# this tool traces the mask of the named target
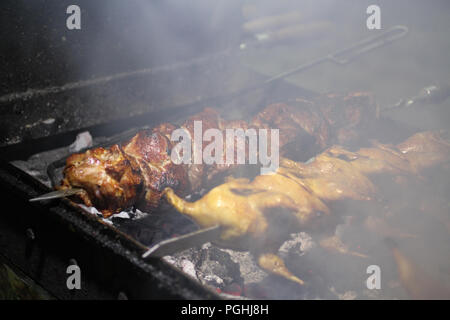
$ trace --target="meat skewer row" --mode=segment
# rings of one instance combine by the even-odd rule
[[[184,195],[198,191],[217,176],[240,166],[235,164],[226,165],[182,164],[176,165],[171,160],[171,152],[176,143],[170,140],[172,133],[177,127],[169,123],[163,123],[155,128],[141,131],[122,145],[114,145],[109,148],[96,148],[81,154],[73,154],[67,160],[64,170],[64,178],[58,189],[82,188],[82,192],[72,197],[88,206],[94,206],[106,217],[132,206],[148,212],[158,207],[164,188],[171,187],[178,195]],[[357,130],[376,118],[376,107],[370,94],[363,93],[355,93],[346,95],[333,94],[321,96],[311,101],[299,99],[289,104],[274,104],[267,107],[249,122],[238,120],[233,121],[222,119],[214,109],[208,108],[185,121],[180,127],[193,137],[194,121],[202,121],[203,131],[212,128],[224,131],[232,128],[279,129],[279,137],[280,155],[287,155],[295,148],[303,149],[312,140],[315,147],[320,150],[334,143],[344,144],[355,139]]]
[[[250,248],[257,255],[259,264],[263,269],[301,284],[304,282],[290,272],[285,266],[283,260],[274,253],[291,232],[310,231],[330,222],[331,213],[328,205],[331,201],[350,199],[366,201],[371,200],[377,192],[376,187],[368,177],[385,173],[395,175],[414,175],[426,168],[450,161],[450,142],[436,132],[422,132],[414,135],[396,146],[376,143],[370,148],[362,148],[355,152],[351,152],[339,146],[333,146],[317,156],[312,162],[304,163],[283,159],[280,167],[275,174],[258,176],[252,181],[245,179],[231,179],[227,182],[214,188],[196,202],[189,202],[176,195],[170,187],[165,190],[166,198],[178,211],[191,217],[203,228],[219,224],[224,228],[221,238],[226,244],[250,243]],[[335,246],[338,251],[342,251],[342,244],[334,239],[324,242],[325,247]],[[290,220],[283,218],[287,210],[292,215]]]

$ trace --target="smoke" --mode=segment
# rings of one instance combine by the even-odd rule
[[[47,17],[39,0],[35,5],[23,0],[13,10],[19,21],[28,22],[5,28],[10,34],[7,41],[10,58],[5,66],[19,70],[17,76],[2,71],[3,82],[18,90],[96,78],[146,69],[142,74],[122,78],[111,87],[97,86],[89,88],[97,104],[82,100],[83,107],[72,111],[69,106],[40,106],[35,119],[29,116],[29,121],[35,122],[44,114],[55,114],[62,110],[60,117],[77,127],[181,105],[230,92],[251,85],[316,58],[321,57],[395,25],[406,25],[411,31],[406,38],[369,53],[344,66],[328,62],[287,78],[285,82],[217,106],[225,117],[247,120],[270,100],[286,100],[303,95],[305,88],[315,93],[334,92],[372,91],[381,107],[387,107],[414,95],[422,88],[433,83],[449,83],[448,2],[392,1],[263,1],[250,0],[136,1],[115,1],[76,1],[81,9],[81,30],[68,31],[65,27],[65,8],[71,1],[61,1],[53,8],[55,13]],[[324,234],[307,230],[296,231],[310,233],[316,245],[301,254],[296,249],[285,254],[289,269],[308,283],[310,287],[300,289],[279,279],[269,278],[264,285],[272,298],[307,297],[339,298],[349,291],[356,292],[356,298],[409,298],[434,296],[434,292],[445,292],[433,284],[439,282],[444,288],[450,288],[450,238],[449,169],[442,166],[413,177],[384,177],[376,181],[379,201],[334,203],[331,208],[336,218],[328,224],[328,235],[337,235],[353,251],[365,254],[368,258],[331,253],[318,245]],[[384,142],[396,141],[407,132],[434,129],[450,129],[450,102],[445,101],[437,105],[421,104],[412,108],[386,112],[381,116],[398,122],[387,121],[380,128]],[[367,30],[366,25],[366,9],[369,4],[377,4],[381,7],[382,30]],[[365,286],[366,270],[371,264],[381,267],[381,291],[370,291]],[[277,31],[299,25],[305,28],[266,42],[258,42]],[[290,12],[299,12],[298,20],[286,22],[272,18]],[[255,31],[244,29],[245,24],[259,20],[268,23]],[[398,261],[420,270],[408,279]],[[420,283],[432,284],[425,289],[410,286],[417,279],[431,279]],[[275,223],[279,233],[288,222],[282,215]],[[399,254],[385,241],[393,238]],[[397,123],[401,123],[405,131],[396,135]],[[316,22],[326,22],[325,29],[317,27]],[[34,28],[39,28],[28,37],[22,36]],[[149,72],[173,65],[158,72]],[[182,67],[175,65],[181,62],[187,63]]]
[[[272,76],[315,58],[346,47],[378,31],[369,31],[365,26],[365,8],[374,1],[343,4],[332,1],[263,1],[223,1],[213,2],[199,0],[186,2],[179,1],[127,2],[111,1],[101,5],[85,5],[86,16],[85,29],[93,44],[88,57],[80,67],[85,77],[109,73],[112,66],[121,71],[161,66],[227,51],[225,72],[210,72],[218,66],[208,60],[195,66],[148,78],[148,87],[157,98],[158,108],[171,103],[180,104],[194,100],[199,95],[223,93],[249,84],[242,74],[243,66],[266,76]],[[270,278],[263,285],[273,298],[308,297],[343,298],[415,298],[420,288],[411,291],[409,282],[413,279],[432,278],[450,288],[449,249],[448,245],[449,207],[445,199],[449,189],[448,174],[407,178],[385,177],[377,181],[379,202],[339,202],[331,205],[334,216],[327,229],[329,235],[338,235],[349,250],[368,256],[364,258],[329,251],[318,244],[325,234],[311,231],[316,246],[299,256],[298,252],[286,254],[287,265],[294,273],[309,283],[308,289],[300,289],[282,280]],[[439,43],[439,31],[432,40],[424,37],[430,30],[413,28],[423,26],[424,5],[412,5],[408,2],[377,1],[381,8],[383,29],[400,24],[406,24],[412,31],[408,38],[370,53],[343,67],[327,63],[286,79],[292,84],[319,92],[373,91],[381,107],[391,105],[400,99],[413,95],[431,81],[447,81],[449,76],[424,57],[423,45],[437,45],[432,56],[442,59],[446,55],[438,49],[444,49],[448,42]],[[310,29],[308,37],[298,35],[266,46],[259,44],[244,53],[239,50],[240,43],[255,43],[256,34],[242,28],[249,21],[284,14],[288,11],[299,11],[301,17],[295,24],[301,24]],[[385,115],[402,123],[413,131],[448,127],[448,104],[438,107],[426,105],[405,111],[394,111]],[[406,277],[391,246],[386,244],[386,238],[393,239],[409,264],[422,266],[420,273]],[[255,110],[254,104],[262,103],[255,92],[254,99],[238,100],[244,104],[221,110],[227,116],[242,118],[246,108]],[[381,291],[366,289],[367,268],[372,265],[381,266]],[[316,21],[326,21],[331,27],[323,34],[310,26]],[[438,20],[443,17],[436,11],[426,7]],[[276,234],[286,220],[277,221]],[[398,141],[398,137],[393,134],[385,140]],[[273,32],[270,26],[257,32]],[[165,82],[162,87],[156,84],[160,81]]]

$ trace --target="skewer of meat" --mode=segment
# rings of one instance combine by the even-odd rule
[[[222,130],[239,128],[245,130],[249,128],[262,129],[279,129],[280,133],[279,139],[280,155],[285,156],[295,153],[301,153],[312,144],[315,149],[319,151],[334,143],[346,144],[356,139],[358,130],[377,117],[377,108],[370,94],[362,93],[354,93],[346,95],[329,94],[321,96],[313,100],[298,99],[287,104],[273,104],[267,107],[249,122],[238,120],[225,120],[213,109],[209,108],[189,118],[179,127],[168,123],[164,123],[152,129],[140,131],[127,142],[107,148],[96,148],[81,154],[73,154],[67,160],[64,172],[64,178],[59,189],[81,188],[82,192],[72,197],[88,206],[95,206],[106,217],[132,206],[148,212],[159,206],[164,188],[170,187],[181,196],[198,191],[216,177],[240,166],[235,164],[224,165],[186,164],[175,165],[171,160],[171,152],[177,142],[171,141],[171,133],[178,128],[183,128],[192,138],[194,121],[202,121],[203,131],[212,128]]]

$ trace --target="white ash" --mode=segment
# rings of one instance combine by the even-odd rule
[[[185,273],[197,280],[199,280],[197,276],[197,272],[196,272],[194,263],[185,257],[178,258],[173,256],[167,256],[163,257],[163,261],[164,260],[170,264],[180,269]]]
[[[177,254],[174,256],[168,256],[162,257],[166,262],[181,270],[201,283],[213,289],[220,288],[224,286],[225,284],[224,280],[220,277],[214,274],[206,274],[202,272],[197,271],[198,269],[191,260],[190,260],[185,256],[191,256],[193,253],[192,249],[188,249],[181,253]],[[248,298],[232,295],[222,292],[218,294],[225,299],[240,300]],[[209,243],[209,245],[204,246],[199,250],[206,250],[211,247]]]
[[[207,281],[210,282],[215,282],[217,285],[218,286],[222,285],[224,281],[219,277],[215,275],[207,275],[203,278]]]
[[[148,214],[148,213],[143,212],[138,209],[134,208],[129,208],[125,210],[118,213],[114,214],[107,219],[110,219],[111,220],[115,218],[122,219],[127,219],[136,220],[141,219],[149,215]]]
[[[88,131],[84,131],[86,132],[79,133],[76,138],[76,139],[69,147],[69,151],[72,152],[77,152],[83,149],[87,148],[92,147],[93,143],[93,139],[91,135]]]
[[[238,264],[240,270],[241,276],[244,280],[244,284],[260,282],[269,275],[264,271],[256,264],[254,259],[250,252],[246,251],[237,251],[229,249],[222,248],[218,248],[220,251],[228,253],[232,261]],[[208,243],[203,244],[202,249],[206,250],[213,246],[209,241]]]
[[[187,274],[194,275],[203,284],[218,288],[224,287],[228,284],[238,281],[238,276],[242,279],[244,285],[255,283],[259,283],[268,277],[268,273],[261,269],[257,264],[253,255],[247,251],[237,251],[226,248],[220,248],[209,242],[198,248],[191,248],[173,255],[164,257],[164,260],[182,270]],[[300,255],[316,246],[310,235],[304,232],[290,234],[290,238],[279,248],[279,254],[286,256],[292,253]],[[239,275],[235,275],[233,271],[229,270],[229,265],[224,260],[229,259],[238,266],[238,270]],[[225,257],[220,257],[221,252]],[[190,268],[194,266],[194,269]]]
[[[195,278],[197,278],[197,274],[196,273],[194,264],[190,261],[186,259],[182,259],[181,262],[181,269],[187,274]]]
[[[83,204],[79,204],[77,205],[81,208],[86,212],[94,215],[101,216],[102,216],[101,212],[100,212],[94,207],[89,207]]]
[[[210,248],[212,245],[210,242],[206,242],[208,243],[203,244],[201,248],[203,249],[201,250],[206,250]]]
[[[128,212],[124,211],[121,211],[123,212],[120,212],[116,214],[112,215],[114,216],[112,217],[125,219],[129,219],[131,218]]]
[[[311,236],[303,231],[299,233],[293,233],[289,235],[291,239],[284,242],[279,249],[279,253],[280,257],[285,258],[291,253],[295,253],[299,255],[302,255],[316,246],[315,242],[313,241]]]
[[[133,213],[134,213],[134,219],[140,219],[147,216],[148,214],[148,213],[140,211],[139,209],[135,209]]]
[[[162,259],[168,263],[172,265],[175,265],[177,261],[177,259],[175,257],[171,256],[164,256]]]
[[[102,214],[94,207],[89,207],[83,204],[78,204],[78,206],[86,212],[96,216],[98,217],[104,222],[110,225],[113,225],[113,222],[108,218],[103,218]]]
[[[42,123],[49,125],[54,123],[55,121],[55,119],[53,118],[49,118],[47,119],[42,121]]]
[[[164,260],[187,273],[192,275],[195,273],[195,278],[199,280],[201,284],[207,285],[213,288],[224,288],[228,285],[235,283],[242,283],[243,279],[239,271],[239,265],[232,260],[230,254],[219,248],[208,243],[200,247],[188,249],[173,255],[164,257]]]
[[[113,222],[110,220],[103,218],[101,220],[106,223],[110,225],[113,225]]]
[[[142,218],[148,215],[148,213],[143,212],[138,209],[136,209],[130,208],[124,211],[114,214],[107,218],[104,218],[101,212],[99,211],[94,207],[89,207],[83,204],[79,204],[77,205],[85,211],[86,212],[95,215],[100,218],[105,222],[109,224],[113,224],[113,219],[126,219],[137,220]]]

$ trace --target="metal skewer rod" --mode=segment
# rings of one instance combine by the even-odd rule
[[[390,28],[382,33],[362,40],[348,47],[327,55],[305,63],[286,71],[277,74],[262,82],[236,91],[236,92],[215,98],[217,101],[226,102],[256,90],[261,89],[275,82],[304,71],[327,61],[330,61],[340,65],[345,65],[351,62],[357,57],[375,49],[386,45],[395,41],[405,36],[410,30],[405,26],[399,25]]]
[[[62,198],[73,195],[83,192],[83,189],[79,188],[73,188],[69,189],[59,190],[44,194],[40,196],[30,199],[29,200],[30,202],[41,201],[59,198]]]
[[[198,230],[181,236],[168,239],[164,240],[153,246],[148,249],[142,256],[143,259],[154,257],[162,257],[176,253],[193,247],[199,245],[218,239],[222,229],[219,225],[215,225],[215,226]]]
[[[277,80],[282,79],[310,68],[326,61],[331,61],[343,65],[347,64],[357,57],[363,54],[390,43],[403,37],[408,33],[408,28],[405,26],[395,26],[380,34],[364,39],[350,46],[320,58],[315,59],[292,69],[276,75],[266,80],[263,84],[267,84]]]

